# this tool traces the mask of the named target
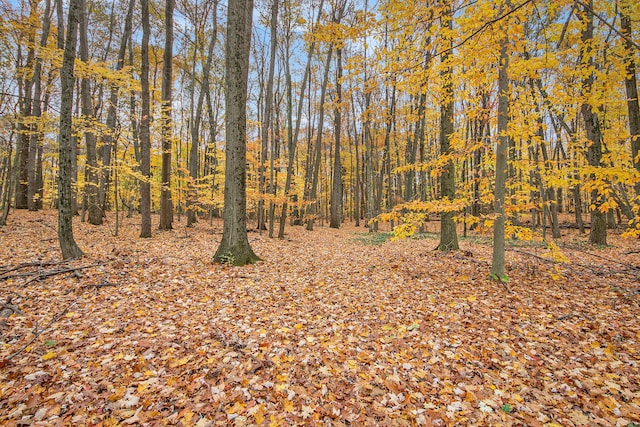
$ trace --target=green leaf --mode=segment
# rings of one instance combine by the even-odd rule
[[[54,346],[56,345],[56,341],[54,340],[45,340],[45,346],[49,348]]]
[[[508,414],[512,412],[513,412],[514,408],[508,403],[507,403],[503,405],[502,405],[500,409],[504,412]]]

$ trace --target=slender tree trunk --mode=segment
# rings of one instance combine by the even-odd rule
[[[265,169],[267,161],[269,136],[271,121],[273,97],[273,84],[276,58],[277,44],[278,5],[278,0],[273,0],[271,12],[270,31],[270,56],[267,80],[266,85],[266,93],[264,103],[264,114],[262,120],[262,141],[259,174],[259,186],[261,195],[266,194],[266,182]],[[262,231],[265,227],[265,222],[264,199],[261,197],[258,204],[258,230]]]
[[[112,145],[116,131],[118,96],[119,88],[116,84],[112,84],[110,90],[110,98],[108,104],[106,124],[107,130],[102,139],[102,147],[98,154],[102,161],[102,167],[100,179],[100,184],[98,192],[98,203],[104,215],[108,208],[108,204],[107,191],[109,186],[111,173]],[[127,44],[131,35],[133,8],[135,4],[135,0],[130,0],[126,17],[115,70],[120,71],[124,66]]]
[[[505,202],[507,169],[508,165],[507,159],[508,137],[507,133],[509,118],[509,94],[508,65],[507,40],[503,39],[500,43],[500,57],[498,83],[498,140],[496,150],[496,165],[495,169],[496,177],[495,183],[494,222],[494,234],[492,264],[491,272],[492,276],[501,280],[505,274],[505,210],[504,206]]]
[[[151,178],[150,169],[150,100],[149,77],[149,40],[150,36],[149,9],[149,5],[148,0],[141,0],[142,31],[141,54],[141,108],[140,131],[141,170],[142,178],[140,182],[140,192],[141,232],[140,237],[144,238],[148,238],[152,236],[151,210],[151,197],[150,182]]]
[[[44,126],[41,120],[42,111],[41,107],[42,89],[42,58],[36,58],[33,76],[33,83],[34,89],[31,114],[34,119],[32,133],[29,144],[28,177],[27,197],[28,207],[29,211],[37,211],[39,205],[37,197],[39,191],[37,174],[38,170],[37,161],[38,146],[41,144],[44,132]],[[50,29],[50,21],[51,1],[47,0],[43,17],[43,23],[40,44],[42,48],[46,47]]]
[[[284,235],[288,204],[289,193],[291,190],[291,186],[293,178],[293,172],[297,143],[301,121],[304,102],[304,94],[310,74],[312,57],[315,50],[315,40],[310,43],[305,70],[300,88],[300,94],[297,112],[295,129],[292,135],[289,139],[287,172],[284,191],[285,200],[283,204],[279,227],[278,238],[283,239]],[[320,0],[319,8],[316,20],[316,23],[319,23],[322,13],[324,0]],[[290,82],[291,74],[289,67],[289,63],[290,59],[288,57],[287,62],[287,77]]]
[[[173,207],[171,193],[171,185],[170,181],[171,175],[172,142],[173,138],[172,109],[172,95],[173,29],[173,22],[174,0],[166,0],[165,13],[165,42],[163,66],[161,123],[162,121],[162,156],[161,179],[160,212],[160,219],[159,230],[171,230],[173,219]]]
[[[632,34],[631,20],[624,9],[621,12],[621,23],[622,33],[626,35],[625,44],[625,49],[626,73],[625,84],[631,143],[633,164],[637,172],[640,173],[640,109],[639,105],[636,72],[636,67],[634,57],[634,48],[630,40]],[[640,213],[640,182],[636,182],[635,186],[636,206],[638,210],[636,213],[636,222]]]
[[[329,45],[328,49],[323,78],[319,108],[319,114],[317,136],[315,148],[315,154],[311,163],[313,168],[312,175],[312,181],[309,196],[307,208],[308,219],[307,222],[307,230],[312,231],[315,218],[319,212],[317,200],[318,184],[322,150],[322,139],[324,116],[324,105],[331,61],[333,50],[333,45]]]
[[[214,256],[214,261],[239,265],[249,264],[260,260],[249,245],[246,227],[246,113],[247,87],[253,8],[253,0],[229,0],[228,5],[227,33],[225,51],[226,60],[225,73],[226,95],[225,99],[226,123],[226,151],[224,209],[224,226],[222,240]]]
[[[88,77],[81,78],[81,92],[82,114],[84,118],[90,125],[86,127],[85,133],[86,155],[85,182],[84,189],[89,213],[88,218],[89,223],[95,225],[102,223],[103,213],[98,202],[98,170],[96,146],[96,135],[92,130],[95,119],[92,98],[90,82]],[[88,63],[89,59],[88,42],[88,21],[89,17],[84,0],[81,4],[79,30],[80,46],[79,50],[80,58],[83,62]]]
[[[197,183],[199,172],[199,163],[200,127],[204,101],[205,95],[209,89],[209,75],[213,61],[214,48],[217,41],[217,14],[218,0],[215,0],[213,7],[213,34],[208,49],[206,62],[203,71],[203,79],[201,89],[198,98],[191,136],[192,144],[190,152],[189,168],[191,180],[190,182],[189,197],[187,200],[187,227],[192,226],[196,221],[197,217],[196,213],[197,197]]]
[[[330,228],[339,228],[342,221],[342,204],[343,190],[342,175],[341,152],[341,120],[342,86],[341,82],[342,76],[342,48],[338,47],[336,50],[336,88],[335,129],[335,133],[334,137],[335,141],[333,176],[330,206]]]
[[[18,124],[18,149],[20,162],[17,166],[19,171],[19,178],[16,183],[15,204],[15,209],[29,209],[29,196],[28,182],[32,174],[31,171],[35,170],[34,165],[30,163],[31,158],[35,157],[35,153],[30,153],[30,139],[29,134],[32,127],[25,123],[32,114],[33,78],[28,71],[34,68],[35,56],[35,29],[28,39],[29,47],[25,64],[20,64],[21,50],[19,46],[18,57],[18,66],[23,67],[25,71],[20,72],[19,80],[22,84],[23,94],[20,98],[19,104],[21,119]],[[32,21],[36,19],[37,9],[37,1],[31,1],[30,18]]]
[[[358,227],[360,226],[360,217],[361,213],[360,206],[360,187],[361,185],[360,172],[359,172],[361,168],[360,161],[359,145],[358,141],[359,139],[357,131],[355,106],[354,102],[353,93],[351,96],[351,103],[353,119],[353,136],[355,155],[355,169],[354,173],[355,177],[354,194],[354,210],[355,226]]]
[[[84,255],[74,240],[72,222],[73,215],[72,208],[72,164],[71,160],[72,152],[72,118],[74,83],[73,77],[79,15],[79,12],[82,8],[79,2],[85,0],[70,0],[68,14],[68,21],[62,68],[60,72],[61,90],[60,117],[59,152],[58,193],[58,235],[63,259],[77,258]]]

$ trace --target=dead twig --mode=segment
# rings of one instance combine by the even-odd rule
[[[4,280],[15,277],[20,277],[22,276],[35,274],[34,272],[26,273],[22,273],[18,275],[6,275],[9,273],[30,267],[46,267],[50,266],[64,264],[70,260],[63,260],[61,261],[37,261],[24,263],[11,267],[7,267],[4,271],[0,272],[0,280]]]
[[[30,284],[34,282],[42,280],[42,279],[56,275],[74,272],[99,266],[106,264],[104,262],[94,263],[94,264],[77,267],[54,270],[47,272],[41,274],[25,282],[21,287],[24,288]]]
[[[20,310],[16,305],[11,304],[8,302],[4,303],[0,301],[0,318],[4,317],[8,317],[13,314],[17,314],[24,315],[25,313]]]
[[[59,313],[51,319],[51,321],[42,329],[36,330],[32,339],[25,344],[18,350],[6,358],[5,361],[8,361],[14,358],[20,354],[36,340],[39,336],[50,328],[54,323],[65,315],[71,307],[75,304],[79,297],[78,297],[69,304]]]
[[[81,287],[82,289],[93,288],[101,288],[106,287],[117,286],[117,284],[116,283],[104,282],[102,283],[90,284],[84,285]]]
[[[545,262],[554,264],[558,264],[559,262],[552,259],[545,258],[541,256],[525,251],[520,250],[513,248],[506,248],[507,250],[530,256]]]

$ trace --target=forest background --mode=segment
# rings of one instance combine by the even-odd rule
[[[640,132],[637,85],[639,7],[632,1],[323,2],[187,1],[34,1],[2,2],[0,65],[0,200],[4,263],[0,279],[7,282],[2,304],[4,386],[0,403],[5,420],[59,420],[111,424],[171,419],[175,422],[302,423],[318,421],[422,424],[520,422],[532,425],[638,425],[637,243],[640,232]],[[217,234],[231,193],[240,201],[242,250],[217,248],[215,268],[198,255],[207,237]],[[171,351],[162,348],[153,329],[173,338],[180,309],[215,331],[197,335],[189,323],[190,344],[172,338]],[[59,209],[58,236],[64,261],[50,260],[37,227],[54,228],[47,208]],[[256,262],[248,240],[267,262],[240,274],[225,265]],[[228,29],[232,16],[243,16],[251,34]],[[158,296],[148,273],[171,276]],[[337,309],[362,313],[330,327]],[[424,259],[432,235],[442,253]],[[185,236],[151,230],[173,230],[185,217]],[[370,232],[354,240],[344,236],[362,225]],[[119,312],[109,321],[107,307],[147,307]],[[87,411],[67,404],[67,399],[93,402]],[[176,292],[181,309],[167,305],[166,292]],[[229,138],[230,125],[242,123],[241,138]],[[61,362],[89,343],[74,365]],[[38,320],[37,312],[51,302],[58,308]],[[328,265],[319,271],[314,253],[324,253]],[[246,292],[239,307],[234,298],[240,282]],[[580,262],[585,255],[601,261],[597,268]],[[99,364],[89,363],[98,347],[105,351]],[[260,234],[247,240],[244,220]],[[32,286],[59,276],[45,291]],[[250,67],[234,72],[236,55]],[[79,239],[74,241],[71,217],[76,216]],[[93,308],[95,319],[72,307]],[[558,381],[538,382],[539,375],[555,376]],[[177,388],[183,395],[175,401],[168,398]],[[334,234],[317,225],[344,229]],[[240,86],[248,74],[247,97]],[[516,255],[505,261],[507,245]],[[414,299],[427,286],[427,297]]]

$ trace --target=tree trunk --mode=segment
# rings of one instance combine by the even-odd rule
[[[311,69],[311,62],[315,48],[315,40],[310,43],[306,66],[300,89],[300,94],[297,112],[295,129],[292,135],[288,140],[289,144],[288,149],[289,154],[288,159],[287,172],[284,191],[285,199],[283,204],[279,227],[278,238],[283,239],[284,235],[288,204],[288,200],[293,176],[293,169],[296,151],[297,143],[300,127],[304,102],[304,95]],[[319,8],[316,20],[316,23],[319,23],[321,17],[324,0],[320,0]],[[287,80],[291,81],[291,75],[289,63],[290,59],[287,57]]]
[[[495,169],[496,177],[495,181],[494,224],[494,236],[491,275],[495,278],[502,280],[505,275],[505,211],[504,207],[506,190],[507,158],[507,148],[509,143],[507,134],[509,118],[509,95],[508,64],[507,41],[503,39],[500,43],[500,57],[498,83],[498,140],[496,150],[496,165]]]
[[[262,120],[262,131],[261,133],[262,139],[259,174],[259,188],[261,195],[258,205],[258,230],[262,231],[265,227],[265,220],[264,201],[263,196],[266,192],[266,182],[265,169],[267,161],[269,135],[271,123],[273,96],[273,86],[275,67],[277,46],[278,0],[273,0],[270,27],[270,56],[268,73],[266,85],[266,93],[264,103],[264,114]]]
[[[85,180],[84,188],[89,215],[88,216],[88,222],[93,225],[97,225],[102,223],[103,213],[98,202],[98,170],[96,146],[96,136],[92,129],[95,119],[92,100],[90,81],[88,77],[83,77],[81,81],[81,92],[82,114],[88,125],[85,131],[86,157]],[[89,17],[85,2],[82,0],[81,5],[79,29],[80,46],[79,50],[80,58],[83,62],[88,63],[89,59],[88,42],[88,21]]]
[[[247,87],[253,5],[253,0],[229,0],[228,5],[227,33],[225,50],[226,60],[225,74],[226,94],[225,100],[226,142],[225,186],[224,197],[224,224],[222,240],[214,256],[214,260],[221,263],[230,263],[236,265],[252,264],[260,259],[249,246],[246,226],[246,123]]]
[[[599,119],[588,99],[592,94],[595,77],[591,70],[594,66],[593,54],[590,46],[594,31],[593,18],[593,1],[591,0],[588,7],[580,14],[584,25],[581,36],[582,44],[580,55],[582,64],[586,64],[588,75],[582,79],[581,88],[581,94],[584,98],[580,111],[585,124],[586,137],[590,141],[587,151],[587,158],[589,165],[597,168],[601,167],[602,149],[602,136]],[[607,245],[607,233],[606,214],[599,209],[604,201],[596,188],[591,193],[591,203],[593,207],[591,211],[591,224],[589,240],[591,244],[602,245]],[[589,179],[596,181],[597,177],[593,172]]]
[[[102,168],[100,176],[100,184],[98,192],[98,202],[103,214],[108,210],[108,203],[107,192],[110,182],[112,149],[113,139],[116,132],[117,116],[118,94],[119,88],[116,84],[112,84],[110,90],[111,90],[110,97],[108,104],[106,124],[107,130],[102,139],[103,142],[102,147],[98,154],[102,161]],[[133,9],[136,0],[130,0],[127,13],[125,20],[123,33],[119,49],[115,71],[120,71],[124,66],[127,44],[131,33]]]
[[[152,236],[151,209],[151,199],[150,182],[151,178],[150,169],[150,102],[149,75],[149,40],[150,36],[149,9],[149,5],[148,0],[141,0],[142,33],[141,50],[141,108],[140,131],[140,151],[141,163],[140,165],[142,177],[140,184],[141,238],[148,238]]]
[[[63,259],[77,258],[84,255],[74,240],[72,222],[73,215],[72,208],[72,157],[72,118],[74,83],[73,76],[78,24],[78,15],[81,8],[79,2],[85,0],[70,0],[68,14],[68,21],[62,67],[60,71],[61,90],[60,113],[59,158],[58,187],[58,235]]]
[[[17,126],[18,134],[17,149],[20,161],[17,166],[19,171],[19,178],[16,183],[15,204],[15,209],[28,209],[29,205],[28,194],[29,194],[28,185],[31,174],[31,170],[35,170],[34,165],[28,163],[33,155],[29,152],[30,146],[30,141],[29,132],[31,127],[25,124],[32,112],[33,79],[29,74],[27,70],[31,70],[34,66],[35,54],[35,29],[29,40],[30,47],[28,51],[25,64],[20,64],[21,53],[20,46],[18,53],[18,67],[24,67],[25,72],[21,72],[19,78],[23,91],[20,97],[19,105],[21,118]],[[31,2],[30,18],[33,23],[37,12],[37,2]]]
[[[209,45],[205,65],[203,69],[203,76],[201,88],[197,102],[196,111],[192,127],[191,137],[192,143],[189,161],[189,168],[191,180],[190,183],[189,196],[187,200],[187,227],[191,226],[197,221],[197,200],[198,194],[197,187],[197,183],[199,172],[199,164],[200,126],[205,95],[209,89],[209,75],[213,59],[214,48],[217,41],[217,14],[218,0],[215,0],[213,7],[213,31],[212,38]]]
[[[317,200],[317,193],[322,149],[322,139],[324,119],[324,105],[325,99],[331,60],[333,49],[333,45],[329,45],[328,50],[321,90],[319,109],[318,128],[315,148],[315,152],[310,163],[312,170],[311,177],[312,181],[307,201],[307,213],[308,217],[307,222],[307,230],[312,231],[315,218],[319,212]]]
[[[341,152],[341,120],[342,86],[341,82],[342,76],[342,48],[338,47],[336,50],[336,98],[335,102],[336,106],[335,111],[335,138],[334,161],[331,197],[330,206],[330,228],[339,228],[342,221],[342,204],[343,190],[342,175]]]
[[[173,32],[173,22],[174,0],[166,0],[165,15],[165,43],[163,65],[161,122],[162,128],[162,156],[161,179],[160,212],[160,219],[159,230],[171,230],[173,219],[173,209],[170,180],[171,176],[171,166],[173,130],[172,121],[172,88]]]
[[[42,87],[42,58],[36,58],[33,79],[34,90],[31,115],[34,117],[33,129],[33,133],[30,138],[28,168],[29,175],[27,191],[28,210],[33,211],[38,210],[39,206],[37,195],[39,190],[38,185],[38,167],[37,163],[38,159],[38,147],[42,142],[44,131],[44,125],[41,120],[42,111],[41,107]],[[51,1],[47,0],[43,17],[43,23],[40,44],[42,48],[46,47],[50,29],[50,19]]]
[[[634,58],[634,48],[630,40],[632,34],[631,20],[623,8],[621,11],[621,23],[622,33],[626,35],[625,42],[624,40],[626,52],[625,51],[626,73],[625,84],[629,122],[633,164],[637,172],[640,173],[640,111],[636,75],[636,68]],[[636,204],[637,208],[640,209],[640,182],[636,182],[635,186]],[[640,215],[639,211],[636,215]]]
[[[443,88],[443,99],[440,106],[440,149],[441,156],[451,156],[452,152],[450,143],[452,135],[454,131],[454,111],[453,72],[452,66],[449,60],[449,53],[444,53],[441,58],[444,68],[442,72]],[[448,209],[440,214],[441,222],[440,242],[438,248],[441,251],[450,251],[459,249],[456,227],[454,216],[455,212]],[[456,190],[455,175],[455,167],[453,159],[449,159],[440,176],[441,194],[444,203],[453,202]],[[447,1],[445,14],[446,26],[450,35],[452,29],[453,13],[451,9],[451,4]],[[449,36],[449,45],[451,49],[454,43]]]

